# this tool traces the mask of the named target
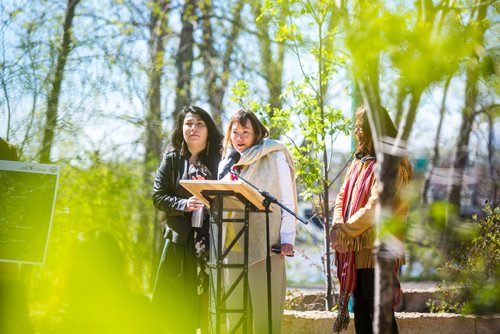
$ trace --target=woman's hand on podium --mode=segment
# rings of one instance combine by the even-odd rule
[[[187,204],[185,210],[187,212],[195,211],[199,209],[204,207],[204,206],[203,202],[196,197],[194,195],[187,200]]]

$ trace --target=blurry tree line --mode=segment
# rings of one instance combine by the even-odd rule
[[[328,240],[334,195],[339,186],[333,183],[347,159],[335,162],[334,153],[350,151],[339,147],[337,139],[351,131],[351,111],[365,103],[377,144],[378,176],[384,185],[381,197],[381,207],[390,207],[395,178],[394,167],[414,138],[423,138],[411,130],[426,125],[426,141],[432,141],[426,172],[416,186],[414,213],[409,220],[433,225],[433,205],[429,190],[434,169],[444,167],[451,168],[445,200],[460,210],[464,172],[471,164],[471,151],[484,151],[489,183],[488,197],[494,206],[498,201],[498,141],[495,137],[499,116],[498,100],[499,86],[498,2],[486,0],[439,0],[384,2],[365,0],[292,0],[275,2],[264,0],[148,0],[94,0],[22,1],[4,0],[0,5],[0,114],[1,136],[17,146],[21,160],[60,163],[63,167],[47,263],[44,267],[33,270],[27,276],[39,276],[37,286],[51,280],[58,265],[57,254],[70,237],[93,226],[111,230],[127,248],[130,269],[140,289],[148,292],[161,240],[159,224],[162,218],[151,208],[150,193],[153,174],[169,138],[177,112],[188,103],[207,108],[221,128],[232,111],[243,106],[257,111],[271,129],[272,134],[288,143],[296,160],[302,199],[309,202],[324,225],[324,268],[329,309],[333,307],[331,255]],[[396,141],[385,143],[377,112],[383,105],[388,109],[400,131]],[[438,246],[453,243],[454,221],[447,206],[439,206],[439,212],[445,212]],[[442,134],[450,120],[458,118],[460,123],[452,143],[442,144]],[[430,124],[424,113],[436,95],[442,98],[432,112],[438,124]],[[474,134],[480,137],[481,148],[469,147]],[[389,223],[379,232],[392,229]],[[450,157],[444,162],[444,149]]]
[[[1,95],[3,135],[8,141],[16,144],[21,160],[64,163],[82,181],[96,172],[103,181],[115,168],[125,168],[122,174],[112,173],[111,177],[126,177],[135,179],[133,186],[122,189],[136,195],[132,206],[113,202],[111,194],[102,189],[104,196],[91,192],[87,196],[129,212],[129,222],[119,227],[133,242],[145,261],[137,263],[139,272],[151,267],[152,239],[158,249],[160,241],[159,229],[152,222],[159,223],[149,202],[152,177],[167,143],[177,112],[186,104],[198,104],[210,111],[220,127],[227,103],[224,103],[231,76],[241,79],[257,76],[264,85],[263,95],[275,104],[279,102],[284,46],[275,47],[268,35],[266,23],[255,24],[255,16],[259,13],[260,3],[251,1],[77,1],[64,1],[6,1],[1,4],[2,26]],[[126,141],[118,146],[107,139],[123,127],[133,129]],[[96,141],[94,129],[97,125],[108,122],[110,126]],[[262,50],[245,45],[249,38]],[[69,224],[76,230],[82,227]],[[79,174],[83,169],[88,174]]]

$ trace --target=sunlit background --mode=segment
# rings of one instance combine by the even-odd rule
[[[450,280],[451,276],[472,289],[457,297],[459,304],[441,306],[459,312],[498,313],[500,289],[498,278],[500,258],[499,213],[500,144],[499,99],[499,7],[496,1],[394,1],[390,4],[355,1],[290,1],[238,0],[213,1],[119,0],[3,0],[0,4],[0,137],[15,145],[20,161],[59,164],[60,174],[46,258],[42,265],[23,264],[18,274],[24,284],[32,323],[37,332],[64,332],[60,324],[72,293],[62,286],[70,284],[75,265],[69,257],[83,240],[106,240],[101,253],[87,252],[87,256],[123,266],[110,273],[124,282],[120,289],[141,300],[150,296],[162,240],[159,224],[162,217],[154,210],[150,196],[154,171],[171,135],[176,113],[185,104],[195,104],[209,111],[222,131],[232,112],[242,107],[252,109],[293,151],[297,164],[301,215],[312,219],[308,226],[299,226],[295,257],[287,260],[288,286],[325,289],[325,267],[324,218],[320,203],[326,192],[332,205],[343,177],[342,171],[351,153],[352,111],[361,104],[376,99],[388,110],[402,134],[406,130],[407,152],[414,169],[414,180],[408,196],[411,206],[406,237],[407,264],[400,273],[403,280]],[[82,257],[78,274],[114,269]],[[90,294],[105,291],[87,278],[74,284]],[[367,78],[375,72],[375,95],[368,96]],[[110,252],[117,252],[116,258],[100,258]],[[323,189],[321,180],[336,181]],[[323,153],[327,158],[328,173],[324,172]],[[486,282],[480,287],[468,283],[475,281]],[[490,213],[482,211],[488,200]],[[117,297],[107,294],[102,300]]]

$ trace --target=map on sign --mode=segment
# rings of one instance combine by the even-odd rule
[[[44,262],[50,231],[59,175],[59,165],[28,163],[0,160],[0,261],[39,264]]]

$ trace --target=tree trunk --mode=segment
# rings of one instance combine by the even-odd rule
[[[5,70],[5,66],[2,66],[2,73],[0,83],[2,87],[3,93],[4,93],[7,110],[7,119],[6,124],[7,122],[6,133],[6,141],[9,141],[10,130],[11,120],[11,113],[10,96],[7,88],[7,84],[5,81],[5,76],[4,74]]]
[[[381,232],[386,222],[393,214],[394,200],[396,193],[396,185],[398,172],[401,161],[401,157],[384,153],[377,152],[377,156],[378,172],[376,176],[380,183],[379,187],[383,185],[382,191],[379,194],[379,199],[378,206],[380,210],[376,217],[377,233],[376,238],[378,241],[375,246],[375,254],[376,258],[375,269],[375,297],[374,320],[374,332],[383,333],[392,333],[392,322],[394,291],[394,279],[393,274],[394,262],[398,257],[402,255],[403,250],[401,249],[401,253],[395,253],[390,240],[381,237]]]
[[[31,131],[35,120],[36,108],[37,110],[38,97],[40,93],[40,89],[37,83],[37,71],[36,67],[37,55],[34,54],[33,45],[31,38],[28,38],[29,41],[26,50],[29,56],[30,62],[30,70],[32,75],[33,85],[33,95],[32,99],[30,115],[25,128],[25,133],[22,141],[19,147],[19,156],[21,160],[24,153],[25,147],[29,145],[31,136]]]
[[[273,116],[273,110],[276,108],[281,110],[282,104],[280,97],[282,93],[283,87],[282,78],[283,80],[283,67],[285,52],[285,44],[281,42],[277,43],[277,52],[273,52],[272,44],[273,42],[269,32],[269,27],[270,25],[269,18],[263,16],[256,22],[261,58],[260,64],[263,65],[261,69],[265,80],[269,96],[270,113],[269,118]],[[257,17],[260,15],[261,5],[260,1],[256,1],[253,5],[254,16]],[[276,135],[277,129],[270,128],[271,136]],[[285,8],[282,8],[282,13],[279,15],[285,15]],[[281,6],[286,6],[286,4],[282,4]]]
[[[332,281],[332,272],[331,265],[332,267],[330,241],[330,231],[331,227],[330,220],[330,202],[329,195],[330,185],[328,177],[330,168],[329,167],[328,152],[325,145],[323,152],[323,171],[324,175],[322,188],[323,208],[322,207],[324,222],[324,243],[325,253],[324,264],[325,274],[326,296],[326,306],[328,311],[332,310],[334,305]],[[324,113],[324,100],[320,93],[319,104],[322,119],[325,120]],[[326,134],[324,129],[321,134],[321,139],[323,143],[326,143]],[[320,58],[322,49],[320,45]],[[322,73],[321,67],[318,73]],[[320,82],[320,92],[322,87]]]
[[[420,98],[423,91],[418,88],[413,88],[410,94],[410,100],[409,105],[405,113],[400,125],[400,129],[398,132],[398,136],[395,144],[403,146],[406,148],[406,142],[410,135],[416,115],[416,111],[418,106],[420,102]],[[402,126],[402,131],[400,130]],[[403,143],[400,142],[403,141]]]
[[[468,161],[468,148],[470,135],[475,116],[473,111],[468,108],[464,108],[462,115],[462,121],[459,132],[456,145],[456,150],[453,164],[452,175],[452,182],[450,186],[449,201],[452,204],[460,211],[461,195],[463,173]],[[470,77],[470,73],[467,77],[467,82],[466,86],[470,86],[475,79]]]
[[[168,18],[170,10],[170,0],[156,0],[152,3],[149,27],[149,37],[148,46],[149,50],[148,91],[147,96],[148,102],[148,106],[145,123],[145,148],[143,178],[143,191],[145,202],[142,203],[140,210],[140,223],[138,231],[138,240],[142,243],[146,240],[150,240],[150,233],[153,226],[153,237],[152,258],[153,268],[155,268],[159,257],[162,239],[161,228],[159,221],[156,217],[158,213],[154,211],[154,222],[151,221],[151,210],[150,201],[146,200],[151,198],[151,192],[153,181],[154,170],[157,168],[161,154],[162,144],[161,103],[161,83],[164,67],[165,40],[168,34]],[[151,249],[144,249],[143,254],[144,259],[148,258],[151,253]]]
[[[495,150],[495,143],[494,124],[494,120],[495,112],[498,112],[498,106],[487,112],[488,124],[489,128],[488,135],[488,168],[491,185],[491,193],[490,197],[492,202],[492,207],[496,207],[498,199],[497,197],[498,187],[498,183],[496,175],[494,160]]]
[[[63,38],[58,53],[57,61],[53,70],[50,82],[51,88],[47,100],[46,120],[42,145],[40,152],[40,162],[45,163],[50,162],[50,157],[53,145],[54,137],[57,126],[57,112],[61,87],[64,75],[64,71],[67,59],[71,51],[72,35],[72,26],[76,7],[81,0],[68,0],[65,15],[63,27]]]
[[[165,42],[168,32],[168,20],[170,0],[156,0],[153,4],[150,21],[149,29],[150,35],[148,44],[150,61],[148,75],[149,80],[147,97],[148,101],[148,107],[146,119],[146,132],[145,159],[146,169],[151,170],[157,167],[161,152],[162,140],[161,111],[161,82],[165,63],[164,59],[165,47]]]
[[[396,111],[395,118],[395,122],[394,122],[397,128],[399,128],[401,122],[402,116],[403,118],[404,101],[408,94],[407,93],[407,88],[402,85],[398,85],[398,92],[396,100],[396,108],[395,106]]]
[[[187,0],[183,9],[181,21],[182,21],[182,27],[178,49],[176,57],[177,79],[176,91],[175,108],[173,114],[175,120],[177,115],[183,107],[192,103],[191,98],[191,85],[193,61],[193,50],[194,40],[193,33],[194,29],[193,24],[195,20],[195,14],[197,7],[197,0]]]
[[[393,275],[394,261],[403,254],[402,244],[398,246],[398,243],[381,234],[387,221],[392,217],[395,195],[397,190],[396,185],[399,167],[401,163],[401,158],[406,150],[406,141],[410,134],[414,119],[414,112],[420,100],[419,92],[412,93],[408,110],[404,112],[401,122],[407,131],[399,131],[403,133],[398,146],[394,148],[394,143],[389,143],[384,140],[387,129],[382,127],[383,123],[379,119],[380,115],[379,108],[381,109],[377,71],[372,70],[371,74],[367,76],[368,80],[359,82],[361,92],[366,106],[376,153],[377,163],[375,171],[375,176],[378,181],[379,197],[377,213],[375,217],[376,235],[374,250],[376,259],[375,264],[375,294],[373,327],[374,333],[392,333],[392,318],[394,294],[394,279]],[[371,66],[376,69],[379,66]]]
[[[421,201],[424,205],[428,204],[428,191],[434,168],[438,165],[440,157],[439,146],[440,139],[442,127],[443,122],[446,108],[446,100],[450,82],[452,77],[449,77],[445,83],[441,105],[440,110],[440,114],[438,124],[436,131],[434,144],[433,155],[430,162],[430,168],[426,174],[424,183],[423,188],[421,194]]]
[[[332,286],[331,254],[330,241],[330,231],[331,227],[330,222],[330,205],[329,192],[330,188],[329,177],[329,166],[328,153],[326,145],[326,127],[320,132],[321,141],[324,145],[323,150],[322,165],[323,169],[322,192],[323,206],[322,210],[324,222],[324,241],[325,253],[324,264],[325,274],[326,296],[326,306],[328,311],[332,310],[334,304]],[[318,24],[318,37],[320,35],[318,53],[319,62],[318,60],[319,89],[317,94],[317,98],[320,110],[322,120],[326,122],[325,115],[325,98],[326,90],[323,86],[327,84],[325,77],[323,58],[324,45],[322,25]]]
[[[355,124],[356,114],[357,109],[363,104],[362,98],[359,87],[355,80],[356,79],[352,79],[351,84],[351,122],[353,126]],[[351,152],[354,153],[356,152],[356,140],[354,132],[355,131],[351,131]]]
[[[225,42],[226,48],[222,56],[217,52],[214,46],[214,40],[211,19],[213,15],[212,0],[205,0],[200,5],[202,16],[203,42],[202,47],[203,51],[202,54],[205,71],[206,86],[211,113],[217,126],[222,127],[223,102],[225,94],[227,90],[230,72],[231,57],[233,53],[236,40],[241,30],[241,12],[244,4],[244,0],[240,0],[232,7],[232,18],[233,24],[229,36]],[[222,64],[219,64],[220,60],[222,60]]]
[[[450,186],[449,198],[449,202],[457,208],[460,213],[462,183],[463,177],[463,173],[467,165],[468,159],[468,148],[470,135],[472,130],[472,126],[475,118],[475,111],[478,94],[478,90],[477,86],[479,78],[479,56],[475,51],[466,67],[465,105],[462,111],[462,121],[456,145],[455,155],[453,165],[453,180]],[[471,21],[470,25],[474,25],[476,29],[474,39],[477,45],[483,45],[485,26],[481,23],[485,18],[487,10],[487,4],[483,4],[478,7],[477,19]]]

